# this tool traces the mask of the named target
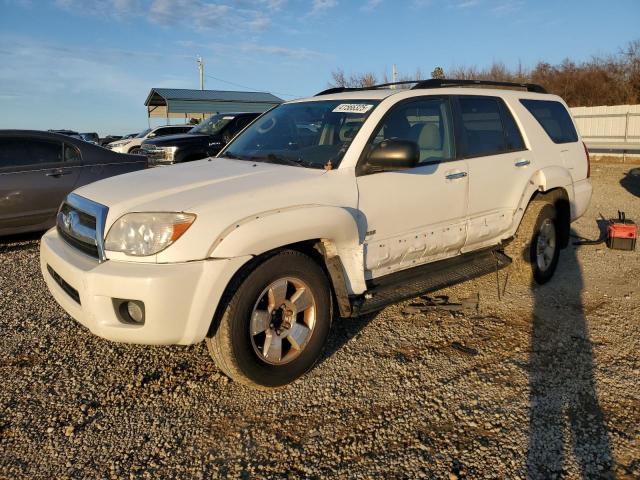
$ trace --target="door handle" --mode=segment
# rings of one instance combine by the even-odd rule
[[[466,177],[467,176],[467,172],[455,172],[447,174],[445,178],[449,180],[452,180]]]
[[[61,170],[63,169],[57,169],[45,173],[46,176],[56,178],[61,176],[70,174],[72,172]]]
[[[521,159],[521,160],[516,161],[514,165],[517,167],[524,167],[530,165],[531,162],[529,160],[525,159]]]

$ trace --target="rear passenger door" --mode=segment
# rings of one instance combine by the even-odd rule
[[[527,150],[519,128],[509,108],[501,98],[488,96],[457,96],[457,115],[463,151],[468,164],[469,174],[469,194],[467,236],[464,252],[495,244],[498,240],[510,227],[520,199],[534,168],[534,157],[531,151]]]
[[[57,210],[64,197],[75,187],[81,166],[79,151],[73,146],[57,140],[43,139],[36,137],[0,137],[0,230],[25,229],[30,226],[44,229],[54,224]]]

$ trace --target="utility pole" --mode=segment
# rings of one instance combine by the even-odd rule
[[[200,90],[204,90],[204,64],[203,60],[201,56],[197,56],[197,62],[199,70],[200,78]]]
[[[398,81],[398,74],[396,66],[396,64],[393,64],[392,67],[392,82],[394,82],[394,83]],[[396,85],[392,85],[391,88],[394,89],[396,88]]]

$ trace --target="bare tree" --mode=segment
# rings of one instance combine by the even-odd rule
[[[343,69],[338,68],[331,73],[332,79],[330,83],[330,87],[338,87],[355,88],[372,86],[378,83],[376,75],[371,72],[367,72],[359,74],[357,73],[350,74],[349,77],[346,76]]]
[[[519,61],[517,68],[511,69],[501,62],[495,62],[484,68],[473,66],[454,66],[447,70],[447,78],[491,80],[522,83],[531,82],[542,84],[549,92],[561,95],[570,106],[584,106],[630,104],[640,103],[640,39],[630,42],[614,55],[594,57],[586,61],[576,62],[568,58],[556,65],[540,62],[530,69],[525,68]],[[341,68],[332,72],[333,86],[370,86],[377,83],[376,75],[372,73],[352,74],[347,78]],[[415,76],[401,75],[399,81],[413,81],[421,78],[421,71],[417,69]],[[444,78],[445,74],[441,67],[436,67],[431,73],[431,78]],[[382,77],[386,83],[388,79],[386,70]],[[399,87],[410,88],[404,85]]]

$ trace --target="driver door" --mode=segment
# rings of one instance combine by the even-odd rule
[[[422,264],[457,255],[465,243],[467,227],[468,171],[466,160],[457,158],[452,111],[449,97],[428,96],[408,100],[395,105],[383,118],[372,137],[359,162],[364,162],[369,151],[385,139],[397,138],[416,142],[420,149],[420,162],[415,168],[358,176],[359,209],[366,222],[365,253],[365,268],[369,279]]]

